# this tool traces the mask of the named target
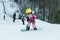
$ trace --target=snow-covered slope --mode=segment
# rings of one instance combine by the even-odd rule
[[[25,26],[24,24],[23,26],[21,20],[16,20],[15,24],[14,22],[13,24],[12,20],[7,20],[3,21],[5,20],[0,21],[0,40],[60,40],[60,25],[47,23],[40,20],[37,20],[36,18],[36,24],[37,28],[40,28],[42,30],[34,31],[21,32],[21,29],[25,29],[26,27],[27,22],[25,22]],[[32,27],[31,28],[32,30]]]
[[[21,12],[20,11],[20,8],[19,8],[17,3],[15,2],[6,2],[8,1],[4,2],[4,6],[5,8],[6,14],[8,17],[12,17],[15,12],[17,13],[15,14],[17,15],[16,18],[20,17],[18,16]],[[3,19],[4,11],[3,7],[3,3],[1,1],[0,4],[0,20]],[[18,9],[19,12],[16,12]]]

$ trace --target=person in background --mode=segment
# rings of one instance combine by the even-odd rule
[[[3,17],[5,21],[5,14]]]
[[[25,20],[24,22],[25,18],[24,14],[21,14],[20,16],[23,23],[24,26],[25,24]]]
[[[16,11],[13,15],[13,22],[15,22],[16,18]]]

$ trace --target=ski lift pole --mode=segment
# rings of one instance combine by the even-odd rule
[[[4,14],[6,14],[5,5],[4,6],[4,1],[2,1],[4,12]]]

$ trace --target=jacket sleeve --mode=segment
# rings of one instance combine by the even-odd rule
[[[36,19],[36,16],[34,15],[33,14],[32,19]]]

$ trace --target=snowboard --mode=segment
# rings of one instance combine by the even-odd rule
[[[35,31],[42,30],[42,28],[40,28],[36,30],[30,29],[31,30],[21,29],[22,32],[31,31]]]

